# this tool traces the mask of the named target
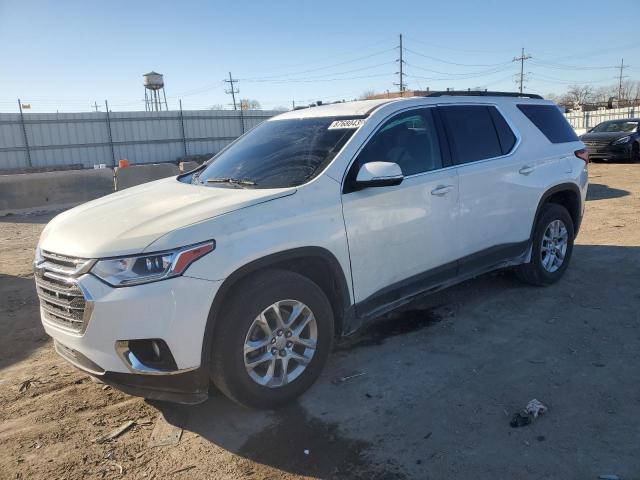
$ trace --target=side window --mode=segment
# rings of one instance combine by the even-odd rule
[[[488,107],[492,117],[500,141],[502,153],[506,154],[510,152],[515,144],[516,138],[513,132],[504,118],[495,107]]]
[[[374,135],[368,142],[358,156],[351,171],[356,175],[358,170],[363,164],[376,161],[394,162],[398,164],[405,176],[442,168],[442,160],[437,132],[431,107],[403,113],[387,121]]]
[[[540,104],[521,104],[517,106],[527,117],[547,138],[551,143],[561,143],[578,141],[577,135],[560,110],[556,105]]]
[[[451,106],[439,107],[447,129],[449,138],[452,144],[454,163],[462,164],[495,157],[502,156],[502,149],[491,114],[488,107],[484,106]]]

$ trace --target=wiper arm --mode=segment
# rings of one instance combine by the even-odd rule
[[[234,178],[228,177],[219,177],[217,178],[211,178],[207,179],[207,183],[227,183],[237,185],[255,186],[258,184],[253,181]]]

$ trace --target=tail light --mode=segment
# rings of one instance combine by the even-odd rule
[[[589,163],[589,157],[588,150],[586,149],[579,149],[581,150],[577,150],[574,152],[576,157],[580,158],[582,160],[587,164]]]

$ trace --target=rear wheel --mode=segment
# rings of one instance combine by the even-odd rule
[[[557,204],[546,204],[537,220],[534,231],[531,258],[530,262],[516,267],[516,273],[520,279],[530,284],[542,286],[554,283],[560,279],[568,267],[572,253],[574,240],[574,231],[573,222],[566,208]]]
[[[241,283],[221,311],[212,348],[211,375],[214,384],[226,395],[242,405],[259,408],[273,408],[292,401],[312,385],[319,375],[328,357],[333,336],[334,321],[331,306],[323,291],[309,279],[296,273],[280,270],[268,270]]]

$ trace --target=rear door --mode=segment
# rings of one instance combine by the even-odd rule
[[[463,274],[483,269],[520,254],[525,249],[530,233],[531,223],[524,214],[537,204],[539,189],[534,180],[537,164],[534,159],[525,159],[518,156],[519,137],[495,105],[470,104],[439,107],[450,143],[453,161],[457,166],[459,180],[460,212],[459,235],[457,239],[460,255],[459,272]]]

